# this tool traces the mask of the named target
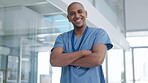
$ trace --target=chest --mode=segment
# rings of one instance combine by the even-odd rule
[[[73,47],[72,47],[73,45],[75,49],[84,50],[92,50],[94,44],[95,38],[95,36],[87,35],[82,39],[80,38],[81,39],[76,39],[78,38],[74,37],[75,39],[72,40],[70,36],[66,38],[65,37],[64,44],[65,48],[64,49],[67,53],[67,51],[70,52],[71,52]]]

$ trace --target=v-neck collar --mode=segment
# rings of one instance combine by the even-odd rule
[[[74,29],[73,31],[71,40],[72,48],[73,53],[74,52],[80,50],[80,45],[81,47],[82,41],[83,41],[86,34],[88,30],[88,26],[86,26],[85,30],[82,36],[78,39],[74,33]],[[77,49],[74,48],[75,44],[74,46],[74,39],[76,39],[80,40],[80,43]]]

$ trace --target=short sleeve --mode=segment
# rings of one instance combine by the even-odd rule
[[[108,35],[105,30],[101,29],[99,29],[96,34],[95,37],[95,39],[94,44],[101,43],[101,44],[105,44],[106,45],[108,50],[112,48],[113,46]]]
[[[62,39],[62,34],[60,34],[56,39],[55,43],[53,48],[57,47],[61,47],[64,48],[63,37]]]

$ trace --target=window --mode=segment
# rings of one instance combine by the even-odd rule
[[[121,49],[113,49],[109,51],[108,52],[108,83],[122,83],[123,79],[124,79],[123,74],[124,74],[123,69],[123,50]]]
[[[135,83],[148,83],[148,71],[147,73],[148,67],[148,59],[147,61],[148,57],[148,54],[147,56],[148,52],[148,48],[135,48],[134,51],[134,57],[135,71]]]

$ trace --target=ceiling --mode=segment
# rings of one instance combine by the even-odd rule
[[[50,15],[55,14],[62,13],[62,11],[54,6],[46,0],[0,0],[0,8],[3,7],[17,6],[21,6],[19,5],[24,6],[25,6],[29,8],[42,15]]]
[[[132,31],[143,31],[148,30],[148,22],[147,24],[148,20],[148,0],[105,0],[110,3],[110,5],[114,7],[115,8],[119,8],[117,9],[122,10],[124,9],[125,11],[125,18],[126,30],[127,32]],[[49,0],[0,0],[0,7],[6,7],[11,6],[22,5],[26,6],[31,9],[43,15],[48,15],[46,16],[60,13],[62,14],[63,12],[59,9],[54,6],[47,1]],[[125,5],[125,9],[124,7]]]

